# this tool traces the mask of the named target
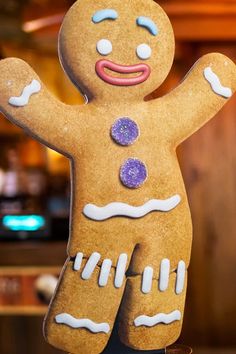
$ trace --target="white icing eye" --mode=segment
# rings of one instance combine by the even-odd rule
[[[152,53],[152,50],[149,45],[145,44],[140,44],[137,48],[136,50],[137,56],[141,59],[145,60],[150,58]]]
[[[109,40],[105,39],[102,39],[97,42],[97,50],[100,54],[105,56],[111,53],[112,51],[112,44]]]

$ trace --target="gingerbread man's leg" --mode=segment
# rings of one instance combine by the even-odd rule
[[[182,325],[186,291],[186,284],[187,272],[178,275],[179,279],[177,289],[177,274],[174,272],[169,276],[168,287],[165,291],[161,291],[159,287],[160,280],[154,280],[150,283],[150,274],[147,268],[145,275],[139,275],[128,278],[120,313],[120,330],[119,332],[121,341],[126,345],[132,348],[142,350],[156,350],[165,348],[175,342],[178,338],[180,334]]]
[[[106,345],[110,337],[123,294],[126,282],[125,274],[129,264],[130,259],[130,255],[124,253],[117,256],[117,260],[102,259],[99,253],[95,252],[88,258],[83,258],[83,253],[78,253],[76,259],[69,259],[66,263],[55,295],[46,318],[44,328],[45,336],[48,342],[56,347],[68,352],[75,354],[81,353],[86,354],[98,354],[102,352]],[[82,353],[79,348],[83,348]]]
[[[120,313],[120,335],[123,343],[135,349],[144,350],[152,350],[165,348],[175,342],[178,338],[180,334],[182,325],[187,283],[187,270],[189,263],[191,249],[192,233],[191,219],[185,201],[169,214],[165,214],[153,215],[155,222],[161,222],[162,227],[154,228],[152,234],[146,233],[135,250],[129,270],[129,274]]]

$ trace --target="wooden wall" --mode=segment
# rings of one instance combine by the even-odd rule
[[[194,238],[189,283],[189,288],[185,322],[184,340],[200,345],[236,345],[235,327],[236,309],[236,246],[236,160],[236,96],[234,96],[230,103],[210,122],[181,146],[179,150],[180,159],[189,199],[192,214],[194,229]],[[219,51],[227,53],[236,60],[235,47],[233,43],[224,48],[219,46]],[[201,46],[199,53],[209,51],[209,46]]]

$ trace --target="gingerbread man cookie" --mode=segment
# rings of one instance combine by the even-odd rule
[[[159,5],[150,0],[79,0],[70,9],[64,20],[59,38],[59,56],[66,73],[87,98],[88,104],[81,106],[68,106],[58,101],[51,95],[38,77],[26,63],[18,59],[7,59],[0,62],[0,110],[13,122],[47,145],[69,157],[72,163],[72,195],[71,226],[67,260],[45,322],[45,335],[50,344],[71,353],[97,354],[102,352],[109,340],[119,309],[119,331],[122,342],[135,349],[144,350],[164,348],[178,339],[182,325],[192,238],[192,224],[185,189],[176,155],[176,147],[217,113],[236,89],[236,68],[233,62],[221,54],[209,54],[199,60],[178,87],[165,96],[148,102],[143,101],[145,96],[161,85],[170,71],[174,54],[174,37],[169,19]]]

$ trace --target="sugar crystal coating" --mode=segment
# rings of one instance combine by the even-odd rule
[[[137,188],[139,187],[146,181],[147,177],[147,169],[144,163],[138,159],[134,158],[129,158],[129,159],[125,161],[120,170],[120,177],[121,181],[126,187],[131,188]]]
[[[114,141],[119,144],[123,146],[128,146],[134,143],[137,138],[138,138],[139,134],[139,128],[137,124],[131,119],[126,117],[122,118],[120,118],[116,120],[111,129],[111,135]]]

